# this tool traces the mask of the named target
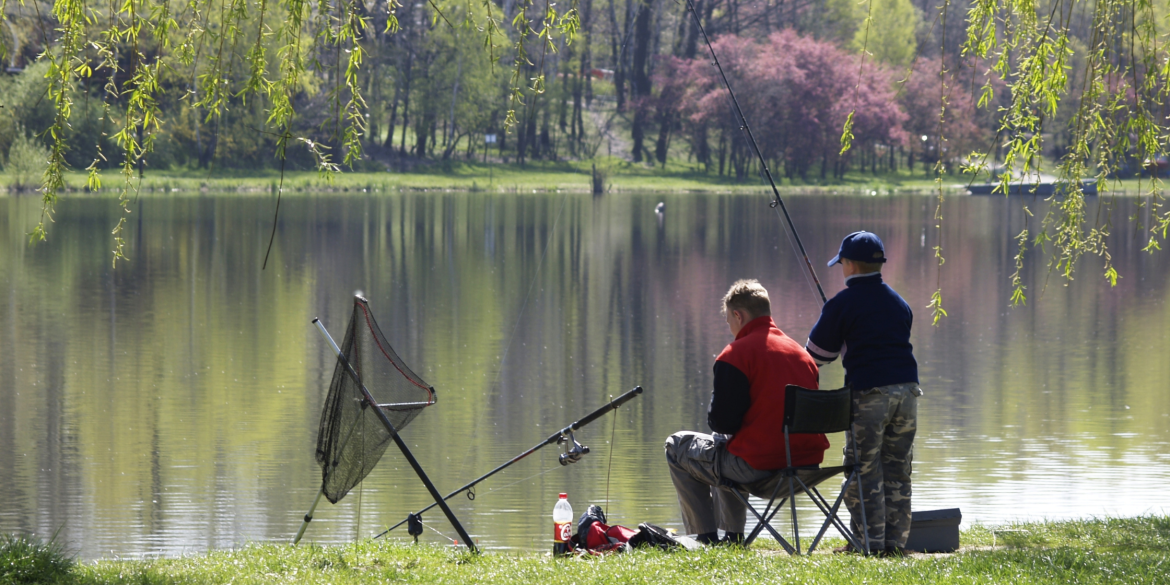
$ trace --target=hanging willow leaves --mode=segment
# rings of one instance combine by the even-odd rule
[[[1167,151],[1168,128],[1164,110],[1170,79],[1170,65],[1157,31],[1158,17],[1150,0],[1100,0],[1092,4],[1091,33],[1084,58],[1083,86],[1069,88],[1071,59],[1075,55],[1069,37],[1076,4],[1073,0],[1057,0],[1043,7],[1029,0],[977,0],[970,9],[964,54],[991,63],[991,70],[1006,83],[1010,102],[1000,115],[999,135],[1006,138],[1005,172],[1001,174],[999,190],[1007,194],[1009,183],[1035,181],[1044,150],[1045,123],[1053,119],[1063,99],[1078,100],[1071,124],[1071,141],[1056,166],[1059,187],[1033,236],[1027,228],[1018,236],[1017,270],[1012,276],[1012,304],[1017,305],[1027,301],[1020,275],[1029,237],[1033,247],[1053,244],[1048,269],[1072,280],[1078,260],[1087,253],[1101,258],[1104,278],[1114,286],[1120,276],[1112,265],[1106,242],[1117,200],[1100,203],[1096,217],[1088,218],[1083,181],[1093,177],[1104,191],[1110,178],[1132,160],[1143,166]],[[1148,229],[1147,252],[1158,249],[1170,226],[1170,211],[1166,207],[1156,172],[1145,186],[1153,219]],[[982,89],[981,105],[989,104],[995,92],[990,79]]]

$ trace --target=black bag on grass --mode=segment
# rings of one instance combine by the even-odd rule
[[[638,533],[629,540],[629,545],[636,548],[645,546],[648,547],[658,548],[662,550],[671,550],[680,547],[685,547],[683,543],[667,530],[659,526],[647,523],[641,523],[638,527]]]

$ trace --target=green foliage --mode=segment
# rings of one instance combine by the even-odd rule
[[[413,112],[416,136],[423,137],[436,122],[447,129],[450,135],[440,139],[448,145],[441,158],[448,159],[462,137],[487,130],[491,123],[492,110],[483,106],[483,96],[491,96],[498,91],[501,71],[494,68],[490,51],[485,51],[480,32],[464,26],[447,26],[441,23],[419,43],[414,61],[416,79],[411,83],[412,101],[419,105]],[[437,4],[442,13],[455,22],[480,22],[488,17],[488,11],[480,4],[470,4],[454,0],[444,0]],[[487,43],[489,47],[504,40],[498,30]]]
[[[54,582],[68,575],[74,566],[73,560],[65,554],[61,546],[54,538],[45,543],[33,537],[5,534],[0,536],[0,585],[15,585]]]
[[[31,190],[40,184],[40,179],[49,158],[49,152],[40,142],[27,136],[22,127],[18,127],[15,139],[10,144],[4,169],[9,181],[9,188],[18,191]]]
[[[1093,253],[1102,259],[1104,277],[1114,286],[1118,280],[1105,241],[1111,229],[1111,213],[1087,218],[1081,180],[1095,175],[1103,186],[1109,175],[1119,173],[1129,160],[1145,161],[1166,152],[1168,135],[1161,112],[1170,88],[1170,63],[1159,43],[1159,19],[1165,15],[1148,0],[1104,0],[1091,8],[1092,35],[1083,45],[1073,40],[1070,31],[1076,16],[1071,0],[1059,0],[1043,7],[1029,0],[979,0],[969,8],[965,55],[990,62],[992,71],[1007,84],[1010,100],[1002,109],[999,135],[1006,142],[1005,171],[999,180],[1003,186],[1039,171],[1044,138],[1055,120],[1067,119],[1066,146],[1057,168],[1060,180],[1073,187],[1056,193],[1054,209],[1042,218],[1034,241],[1054,244],[1049,267],[1070,280],[1080,257]],[[1160,182],[1155,176],[1148,186],[1154,220],[1149,228],[1152,243],[1161,237],[1170,221],[1170,211],[1165,206]],[[1062,102],[1070,96],[1070,73],[1074,63],[1082,64],[1074,113],[1062,115]],[[996,90],[990,80],[982,89],[981,105],[989,104]],[[1023,302],[1023,289],[1013,276],[1013,302]],[[1022,261],[1024,251],[1021,247],[1016,262]]]
[[[1024,259],[1027,247],[1029,235],[1028,225],[1032,216],[1030,211],[1026,205],[1023,210],[1025,218],[1025,227],[1016,237],[1018,246],[1016,255],[1014,257],[1015,270],[1011,276],[1011,284],[1012,288],[1011,303],[1012,307],[1026,304],[1026,296],[1025,292],[1026,287],[1023,282],[1021,273],[1024,267]]]
[[[840,140],[841,146],[839,153],[840,155],[844,155],[852,146],[853,141],[855,137],[852,131],[854,119],[855,111],[850,111],[845,122]]]
[[[910,0],[872,0],[872,14],[868,20],[868,38],[866,38],[866,18],[869,14],[864,4],[855,5],[859,13],[856,17],[862,24],[855,33],[851,43],[856,51],[866,50],[877,62],[900,67],[908,66],[916,53],[917,47],[916,32],[921,23],[920,13]]]
[[[858,9],[865,3],[859,3],[854,0],[825,0],[815,21],[806,24],[804,28],[809,29],[817,38],[831,41],[840,46],[846,46],[851,43],[859,29],[859,23],[864,24],[863,20],[858,15]]]

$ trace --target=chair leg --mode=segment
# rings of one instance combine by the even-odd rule
[[[762,515],[766,520],[769,523],[780,507],[784,502],[784,498],[776,503],[776,496],[783,482],[778,481],[775,486]],[[758,523],[757,526],[743,543],[745,547],[749,545],[759,533],[761,527]],[[775,505],[775,510],[771,507]]]
[[[801,554],[800,539],[799,534],[797,514],[795,501],[794,476],[789,474],[788,481],[789,487],[790,501],[791,519],[796,552],[797,556]]]
[[[730,490],[739,498],[745,506],[747,510],[751,511],[759,523],[757,529],[762,525],[782,546],[789,554],[794,554],[795,549],[773,528],[770,525],[766,519],[762,516],[751,506],[746,497],[737,489]],[[745,544],[748,542],[745,539]]]
[[[822,501],[823,509],[826,515],[831,516],[832,520],[832,525],[840,532],[846,532],[851,534],[853,533],[840,517],[839,511],[841,499],[840,496],[833,506],[830,506],[827,501],[822,496]]]
[[[815,549],[831,524],[839,531],[849,544],[855,548],[860,549],[860,544],[852,533],[851,529],[845,525],[838,515],[838,511],[843,500],[844,488],[840,493],[832,506],[828,506],[827,501],[814,486],[811,490],[810,496],[826,516],[826,519],[810,547],[807,554],[811,554]],[[846,482],[852,482],[852,475]]]
[[[762,516],[766,523],[770,524],[773,518],[784,505],[787,499],[782,499],[775,503],[775,507],[770,507],[766,508],[765,512]],[[758,522],[756,527],[752,531],[745,540],[745,546],[749,545],[759,534],[764,529],[764,523]]]

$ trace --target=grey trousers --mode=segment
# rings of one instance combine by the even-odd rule
[[[775,472],[756,470],[739,457],[728,452],[723,444],[717,447],[716,440],[712,435],[688,431],[681,431],[670,436],[665,443],[665,454],[681,508],[685,528],[688,534],[701,534],[714,532],[718,529],[731,532],[744,532],[746,521],[746,507],[728,488],[719,486],[720,478],[726,478],[743,485],[758,483],[772,477]]]

